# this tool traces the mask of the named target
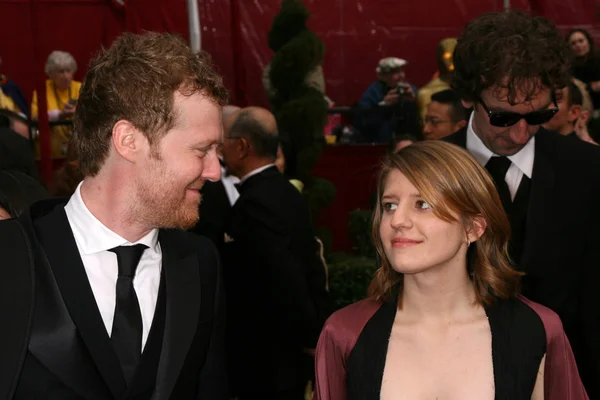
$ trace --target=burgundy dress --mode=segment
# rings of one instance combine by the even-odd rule
[[[559,318],[552,310],[521,297],[500,301],[485,310],[490,324],[492,340],[492,357],[494,368],[495,400],[530,400],[541,360],[546,354],[544,377],[544,400],[589,400],[580,379],[572,351]],[[398,305],[393,301],[382,303],[369,298],[351,305],[334,313],[325,324],[316,351],[316,375],[315,400],[379,400],[388,342]]]

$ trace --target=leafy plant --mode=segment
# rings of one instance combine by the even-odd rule
[[[270,61],[269,80],[272,91],[270,98],[271,107],[275,116],[282,141],[287,148],[286,155],[286,173],[292,178],[301,180],[304,184],[304,192],[313,216],[321,209],[331,204],[335,196],[335,187],[328,181],[312,176],[312,171],[323,151],[325,144],[323,131],[327,121],[327,112],[328,106],[323,93],[306,83],[307,76],[318,66],[322,64],[325,51],[324,43],[311,31],[307,28],[306,23],[310,15],[304,4],[298,0],[282,0],[280,11],[274,20],[268,36],[269,46],[275,53]]]
[[[362,210],[358,209],[351,212],[349,218],[349,231],[354,243],[354,250],[356,250],[359,255],[366,257],[374,258],[376,253],[372,241],[371,237],[372,215],[372,211],[368,210]]]
[[[370,283],[377,268],[376,259],[372,258],[341,253],[334,254],[330,254],[330,259],[328,262],[330,294],[334,304],[334,308],[338,309],[363,299],[367,297],[367,291]]]

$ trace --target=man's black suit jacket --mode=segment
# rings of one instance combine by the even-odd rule
[[[35,388],[45,392],[44,398],[78,399],[82,398],[103,400],[122,398],[124,383],[118,362],[111,358],[112,349],[64,211],[64,199],[38,202],[18,219],[0,221],[0,251],[3,255],[0,270],[0,320],[7,329],[0,330],[0,399],[12,399],[21,378],[32,382],[32,377],[21,377],[26,355],[32,355],[43,372],[48,388]],[[152,399],[228,399],[224,343],[224,305],[218,253],[210,241],[181,231],[161,230],[159,234],[166,293],[166,309],[164,335]],[[43,300],[37,298],[40,282],[36,275],[45,276]],[[42,247],[38,221],[48,221]],[[39,319],[39,303],[53,316]]]
[[[0,169],[7,170],[16,170],[25,173],[40,182],[40,179],[34,157],[32,147],[29,141],[25,138],[11,129],[7,128],[0,128]]]
[[[305,366],[312,367],[312,360],[304,354],[302,348],[314,348],[328,310],[328,295],[326,291],[326,273],[320,260],[307,206],[301,194],[275,167],[271,167],[247,179],[240,187],[240,196],[232,209],[225,233],[232,239],[223,246],[223,254],[228,310],[228,348],[232,381],[236,389],[246,392],[268,392],[281,391],[305,383],[308,375]]]
[[[199,209],[199,213],[200,217],[198,223],[190,231],[199,235],[208,237],[218,246],[223,245],[226,222],[232,208],[224,186],[221,180],[215,182],[207,181],[201,189],[202,200]]]
[[[600,281],[600,147],[574,140],[540,128],[535,137],[535,152],[526,225],[526,235],[521,259],[514,262],[527,274],[523,279],[523,294],[530,299],[546,306],[559,314],[576,356],[581,376],[591,399],[600,399],[600,297],[597,292]],[[466,128],[444,139],[466,149]]]

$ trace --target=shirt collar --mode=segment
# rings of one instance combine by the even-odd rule
[[[126,245],[143,244],[154,250],[157,250],[158,240],[158,229],[153,229],[146,235],[134,243],[130,242],[119,235],[112,231],[99,221],[89,210],[82,199],[80,190],[82,181],[77,187],[74,193],[65,207],[66,213],[75,238],[81,251],[85,254],[91,254],[111,249],[116,247]]]
[[[466,145],[467,150],[473,155],[482,166],[486,165],[490,158],[496,154],[489,150],[473,130],[473,114],[472,114],[469,121],[467,130]],[[519,168],[528,178],[532,178],[533,167],[535,151],[535,135],[528,142],[519,152],[507,158]]]
[[[256,175],[273,166],[275,166],[274,162],[269,164],[265,165],[254,170],[247,174],[243,177],[240,179],[240,183],[242,183],[252,176]]]

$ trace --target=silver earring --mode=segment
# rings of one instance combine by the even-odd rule
[[[467,239],[467,247],[470,247],[471,242],[469,241],[471,240]]]

